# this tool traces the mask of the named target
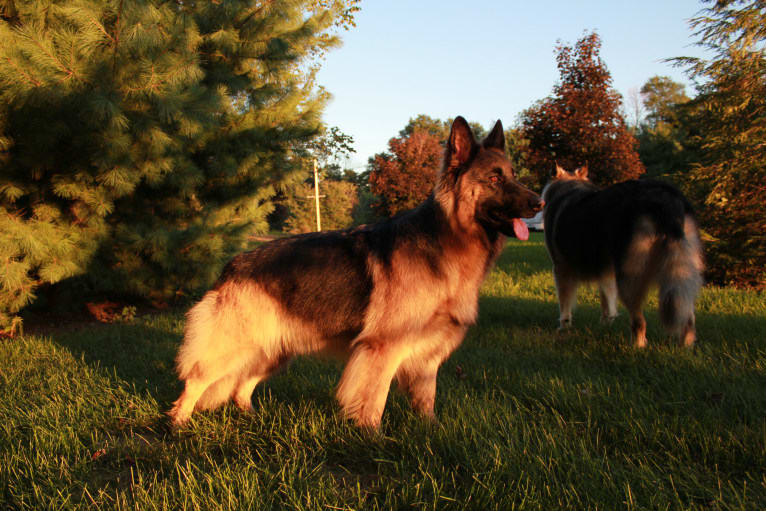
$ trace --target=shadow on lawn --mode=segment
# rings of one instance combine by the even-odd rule
[[[714,423],[720,430],[750,431],[761,426],[766,408],[765,378],[755,362],[729,359],[721,343],[734,344],[733,353],[756,357],[763,346],[766,318],[703,315],[700,319],[700,331],[724,321],[729,326],[698,353],[668,347],[669,341],[657,339],[644,351],[630,349],[626,318],[621,324],[599,327],[586,324],[599,316],[596,306],[582,306],[580,325],[561,338],[555,331],[555,304],[526,299],[484,297],[480,324],[471,329],[465,343],[440,369],[435,411],[442,425],[437,426],[418,419],[401,393],[391,392],[384,412],[382,434],[370,434],[343,423],[333,396],[340,374],[340,364],[300,358],[294,365],[254,390],[255,414],[244,414],[232,406],[204,415],[189,431],[172,432],[165,416],[143,417],[106,426],[124,446],[109,455],[91,476],[94,485],[102,489],[126,480],[136,458],[152,465],[159,478],[174,479],[173,464],[204,463],[215,469],[247,453],[267,459],[280,459],[292,449],[302,453],[300,445],[317,450],[320,459],[311,459],[334,484],[376,494],[387,485],[397,485],[401,476],[381,467],[380,460],[396,459],[411,472],[421,465],[424,445],[454,466],[474,466],[476,450],[455,447],[472,442],[476,435],[490,434],[498,421],[538,421],[550,430],[575,430],[586,436],[585,425],[597,421],[599,434],[615,445],[653,441],[651,437],[634,440],[634,423],[648,431],[690,423],[696,432]],[[133,324],[96,326],[51,336],[56,342],[89,363],[101,367],[157,399],[161,411],[166,411],[181,389],[172,365],[181,335],[180,314],[172,321],[140,320]],[[757,464],[757,452],[737,451],[732,471]],[[736,332],[740,327],[745,334],[761,333],[746,340]],[[172,453],[155,446],[159,444],[174,445]]]
[[[619,346],[630,353],[630,338],[628,320],[624,311],[612,326],[599,323],[599,308],[594,305],[583,305],[577,309],[574,328],[563,335],[556,332],[558,309],[555,303],[535,300],[503,297],[481,297],[479,323],[469,330],[467,341],[449,363],[464,357],[481,356],[482,351],[494,352],[497,347],[507,354],[489,367],[501,368],[504,363],[514,366],[519,353],[523,352],[528,364],[547,370],[552,378],[558,374],[557,365],[549,360],[551,348],[537,344],[553,341],[565,351],[572,351],[567,356],[588,365],[591,358],[600,355],[600,345]],[[181,337],[183,317],[180,313],[162,316],[164,321],[143,318],[128,324],[94,325],[73,331],[64,331],[51,334],[53,340],[90,364],[98,365],[134,387],[139,392],[148,392],[162,405],[167,405],[178,396],[182,387],[175,374],[174,359]],[[766,318],[747,315],[717,315],[705,313],[697,316],[701,350],[716,353],[725,344],[753,356],[764,348],[762,339],[766,336]],[[259,387],[265,387],[276,399],[288,401],[299,399],[331,399],[341,368],[339,364],[300,358],[295,365]],[[655,310],[647,309],[650,343],[644,354],[659,349],[674,351],[676,342],[661,330]],[[629,356],[630,363],[640,367],[657,362],[650,356]],[[680,363],[675,369],[684,372],[692,369]],[[540,364],[535,363],[534,357],[540,358]],[[652,371],[651,366],[639,369]],[[624,353],[615,356],[626,358]]]
[[[551,271],[552,265],[544,245],[543,233],[539,232],[535,232],[530,234],[529,240],[525,241],[510,239],[505,248],[496,261],[496,267],[506,272],[510,271],[521,272],[527,274],[536,273],[542,271]]]
[[[94,324],[70,331],[63,331],[50,334],[54,341],[71,351],[76,357],[82,357],[84,361],[115,373],[117,377],[135,387],[137,392],[148,392],[160,402],[169,401],[176,398],[182,387],[175,375],[174,360],[181,337],[180,329],[151,326],[151,319],[140,319],[132,323],[103,325]]]

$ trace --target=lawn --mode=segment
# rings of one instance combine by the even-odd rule
[[[630,345],[628,320],[624,311],[612,326],[600,325],[596,291],[582,289],[572,331],[557,334],[557,308],[550,267],[539,233],[528,242],[510,242],[482,290],[479,322],[440,371],[436,407],[438,426],[415,417],[402,395],[391,392],[379,434],[358,430],[340,417],[332,395],[342,367],[334,362],[302,358],[254,392],[255,414],[242,413],[232,404],[214,412],[196,414],[188,427],[173,432],[163,414],[181,390],[173,374],[173,359],[183,330],[183,312],[144,316],[127,323],[82,325],[0,342],[0,509],[540,509],[766,509],[766,305],[763,294],[706,286],[698,302],[698,347],[685,351],[659,329],[654,298],[647,306],[649,348],[638,351]]]

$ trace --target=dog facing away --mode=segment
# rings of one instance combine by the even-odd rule
[[[683,195],[674,186],[655,180],[631,180],[600,189],[587,180],[587,166],[570,173],[557,165],[555,178],[543,189],[545,244],[552,262],[560,309],[560,329],[570,326],[578,283],[585,281],[597,281],[600,289],[602,318],[610,322],[617,314],[617,296],[630,313],[633,341],[638,348],[646,346],[646,324],[642,309],[650,284],[659,284],[659,310],[661,321],[668,330],[679,335],[680,343],[690,347],[696,342],[694,304],[702,283],[703,258],[698,229],[692,208]]]
[[[466,121],[460,116],[452,124],[442,168],[431,196],[416,209],[377,224],[350,230],[300,235],[274,241],[230,260],[213,288],[188,312],[184,338],[177,357],[177,371],[186,388],[169,413],[175,424],[185,423],[195,409],[212,409],[233,398],[240,408],[250,411],[253,388],[296,355],[319,353],[335,355],[347,360],[336,393],[344,415],[364,427],[378,428],[392,379],[409,395],[413,409],[432,419],[438,367],[462,341],[467,329],[477,318],[479,287],[504,244],[506,235],[526,239],[529,233],[520,217],[530,217],[543,208],[539,196],[519,184],[505,155],[503,128],[499,120],[482,144],[477,143]]]

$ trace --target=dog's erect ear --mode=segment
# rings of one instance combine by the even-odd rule
[[[578,179],[584,180],[588,178],[588,169],[587,164],[579,168],[575,171],[575,174]]]
[[[469,160],[474,152],[477,145],[472,132],[467,122],[462,116],[458,116],[453,122],[450,133],[447,146],[447,160],[448,168],[454,169],[463,165]]]
[[[498,120],[495,125],[491,132],[487,135],[483,142],[483,148],[496,148],[502,151],[506,150],[505,149],[505,138],[502,124],[500,120]]]
[[[556,171],[555,178],[558,179],[566,178],[568,176],[568,172],[564,169],[557,163],[556,164]]]

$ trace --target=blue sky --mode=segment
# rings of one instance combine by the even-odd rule
[[[499,119],[507,126],[513,125],[521,111],[550,94],[558,77],[554,52],[557,40],[573,45],[586,31],[597,30],[602,40],[601,57],[611,73],[614,87],[625,97],[631,89],[638,89],[653,75],[665,75],[685,84],[689,83],[681,69],[674,68],[662,59],[685,55],[701,55],[687,22],[704,6],[697,0],[649,0],[641,2],[602,1],[530,1],[492,0],[471,2],[446,0],[362,0],[356,27],[340,33],[345,44],[327,54],[317,81],[334,96],[323,115],[325,122],[354,137],[357,153],[344,163],[350,167],[364,167],[369,156],[386,150],[388,141],[413,117],[422,113],[442,120],[460,115],[487,126]]]

